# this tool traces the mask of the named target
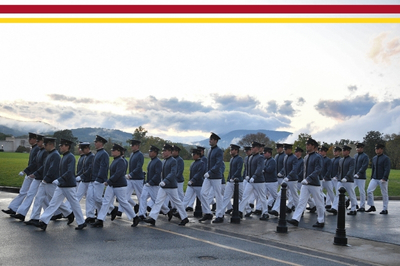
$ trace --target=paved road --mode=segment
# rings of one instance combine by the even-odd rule
[[[389,215],[369,214],[356,215],[346,222],[349,246],[345,247],[333,245],[333,239],[336,228],[336,217],[327,214],[325,229],[314,229],[310,226],[316,220],[316,215],[306,213],[298,228],[290,226],[287,234],[276,234],[277,218],[266,222],[259,221],[257,216],[242,220],[240,225],[230,224],[228,219],[222,224],[201,224],[189,213],[190,223],[183,227],[176,225],[179,221],[175,218],[169,223],[165,216],[160,216],[155,227],[141,223],[135,228],[130,227],[131,222],[123,218],[114,221],[106,220],[104,228],[87,228],[82,231],[74,231],[75,223],[67,227],[65,220],[51,222],[45,232],[10,218],[6,214],[0,213],[0,231],[2,240],[0,244],[0,265],[111,265],[185,265],[189,264],[198,265],[253,265],[261,263],[272,265],[399,265],[400,257],[399,233],[394,222],[399,220],[398,210],[400,206],[400,202],[390,202]],[[0,192],[0,208],[4,209],[16,194]]]

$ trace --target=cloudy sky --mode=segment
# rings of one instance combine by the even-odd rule
[[[149,134],[175,141],[188,142],[206,138],[210,131],[224,133],[237,129],[262,129],[291,131],[295,134],[286,141],[294,141],[299,133],[307,133],[321,141],[331,142],[342,139],[361,140],[369,130],[378,130],[384,133],[400,133],[400,24],[288,24],[131,24],[0,24],[0,85],[1,91],[0,116],[25,121],[42,121],[61,129],[84,127],[103,127],[131,132],[140,125],[148,130]],[[400,17],[392,15],[352,16],[355,17]],[[1,17],[34,17],[34,15],[1,15]],[[251,1],[256,4],[267,3],[280,3],[275,1]],[[263,17],[251,15],[231,15],[231,17]],[[197,15],[186,15],[178,17],[208,17]],[[400,4],[400,1],[384,1],[390,4]],[[166,17],[166,15],[146,15],[152,17]],[[375,1],[362,1],[363,3],[383,3]],[[327,15],[324,17],[342,17],[339,15]],[[303,2],[316,4],[322,1]],[[200,4],[211,1],[195,1]],[[344,2],[332,0],[332,4]],[[1,5],[11,1],[0,1]],[[128,1],[117,1],[124,5]],[[157,5],[161,1],[151,1]],[[361,1],[346,2],[356,4]],[[101,4],[107,1],[94,1]]]

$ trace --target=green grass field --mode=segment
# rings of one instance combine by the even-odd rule
[[[29,156],[29,153],[14,153],[0,152],[0,186],[5,186],[20,187],[23,181],[24,177],[18,176],[18,173],[26,168]],[[394,170],[392,169],[390,174],[389,181],[389,196],[400,196],[400,170]],[[189,171],[192,160],[185,160],[185,166],[184,173],[185,181],[184,185],[185,191],[189,176]],[[143,170],[146,171],[148,163],[150,160],[149,158],[145,158]],[[225,177],[229,174],[229,163],[225,163],[226,167],[225,172]],[[375,189],[375,196],[381,196],[379,188]],[[371,173],[371,169],[367,169],[367,176],[370,177]],[[367,179],[366,186],[367,187],[370,179]],[[110,163],[112,162],[113,158],[110,156]],[[79,157],[80,156],[76,156],[77,162]],[[355,190],[358,196],[358,189]]]

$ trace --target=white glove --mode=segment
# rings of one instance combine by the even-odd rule
[[[145,186],[150,187],[151,185],[149,183],[145,183]]]
[[[325,182],[325,179],[322,179],[321,182]]]
[[[209,178],[209,173],[207,171],[204,175],[204,178],[207,178],[205,179]]]
[[[234,179],[230,179],[229,182],[234,183]]]
[[[283,180],[284,183],[285,181],[285,183],[289,181],[289,180],[286,176]]]
[[[58,186],[60,184],[58,180],[56,178],[52,183]]]
[[[20,176],[24,176],[25,175],[24,171],[21,171],[21,173],[20,171],[18,175]]]
[[[46,184],[47,184],[47,182],[43,180],[42,181],[41,183]]]
[[[305,179],[304,179],[300,182],[304,185],[307,185],[308,183],[309,182]]]
[[[387,181],[383,179],[380,180],[381,182],[382,183],[388,182]]]
[[[76,177],[76,182],[80,182],[81,181],[81,177],[79,176]]]
[[[190,186],[194,183],[190,180],[188,182],[189,187]]]
[[[278,177],[282,177],[284,176],[280,173],[278,173],[277,175]]]
[[[335,177],[332,177],[332,180],[337,180],[337,179],[336,175]]]
[[[247,176],[245,178],[248,182],[250,178],[251,177]]]
[[[254,183],[254,178],[252,178],[254,177],[250,178],[249,182],[252,183]]]
[[[164,187],[165,186],[165,182],[161,181],[159,184],[159,186]]]
[[[354,178],[358,179],[360,177],[356,174],[355,173]]]
[[[125,175],[126,180],[127,179],[131,179],[131,177],[128,173],[127,175]]]
[[[346,183],[347,181],[346,177],[345,179],[344,177],[341,181],[341,183]]]

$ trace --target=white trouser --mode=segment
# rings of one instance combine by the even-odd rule
[[[141,197],[139,201],[140,202],[139,209],[139,217],[140,215],[144,216],[146,215],[147,205],[147,201],[149,198],[154,202],[156,200],[159,188],[159,186],[143,186]]]
[[[366,179],[355,179],[354,182],[354,190],[357,186],[358,187],[360,198],[360,208],[365,208],[366,194],[365,189],[365,185]]]
[[[32,217],[29,218],[38,220],[40,218],[41,208],[45,209],[47,208],[52,197],[57,186],[56,185],[52,183],[48,184],[48,183],[41,182],[38,189],[33,205],[31,216]]]
[[[136,216],[133,210],[128,202],[127,203],[126,196],[126,187],[117,187],[107,186],[104,195],[102,203],[102,206],[99,212],[97,219],[100,220],[105,221],[106,216],[109,209],[110,203],[112,203],[114,199],[115,196],[118,200],[119,205],[125,210],[125,213],[129,220],[131,220]]]
[[[233,198],[234,192],[234,187],[235,183],[233,182],[227,182],[224,193],[223,198],[223,210],[224,212],[227,208],[229,210],[233,208],[232,206],[231,199]],[[238,183],[239,187],[239,201],[241,201],[243,194],[243,182],[240,182]]]
[[[243,213],[245,209],[248,205],[249,200],[253,193],[254,193],[257,199],[261,205],[262,214],[267,213],[268,211],[268,206],[265,191],[265,183],[248,183],[243,193],[243,200],[240,202],[239,207],[239,211]]]
[[[289,191],[290,193],[292,198],[292,202],[289,202],[288,200],[288,208],[296,207],[297,206],[299,201],[299,197],[297,191],[297,181],[288,181],[287,184],[286,196],[289,197]],[[278,212],[280,212],[281,200],[281,191],[282,191],[281,189],[278,193],[277,197],[273,206],[272,210],[274,210]]]
[[[96,208],[98,212],[99,212],[102,206],[103,195],[104,191],[104,187],[105,187],[104,183],[99,183],[101,182],[94,181],[93,184],[93,199],[92,197],[93,203],[91,203],[94,208],[93,209],[93,215]],[[91,215],[90,217],[92,217]]]
[[[158,191],[157,197],[150,213],[149,216],[155,220],[157,220],[160,210],[164,213],[166,213],[170,210],[163,210],[165,207],[164,203],[166,198],[169,197],[169,198],[171,202],[176,208],[181,218],[182,219],[183,219],[187,218],[187,214],[184,207],[183,206],[178,194],[177,188],[160,188]]]
[[[138,189],[139,191],[138,186],[139,188],[141,182],[142,185],[143,183],[143,180],[127,180],[126,195],[126,199],[129,204],[133,207],[137,204],[132,198],[133,191],[135,191],[137,196],[138,200],[139,199],[142,192],[142,188],[144,186],[140,187],[140,192],[136,192]],[[120,203],[118,211],[124,212],[125,211],[123,206]],[[113,201],[111,201],[109,205],[113,207]],[[138,181],[140,182],[136,182],[137,181]]]
[[[79,203],[83,197],[87,195],[88,188],[90,183],[89,182],[85,182],[79,181],[81,182],[77,182],[76,191],[76,196]],[[71,208],[71,206],[68,200],[65,203],[68,208]],[[86,200],[86,204],[85,208],[87,213],[87,197]]]
[[[333,191],[333,182],[331,181],[322,181],[322,188],[325,188],[327,192],[326,201],[326,205],[333,205],[331,204],[327,204],[330,203],[334,200],[335,197],[335,193]]]
[[[201,196],[201,186],[187,186],[187,187],[184,199],[182,203],[184,207],[189,206],[191,205],[188,205],[190,201],[194,198],[198,197],[200,200]],[[204,212],[204,208],[205,207],[201,206],[202,208],[202,212]],[[191,206],[193,206],[192,204]]]
[[[255,197],[254,192],[252,196],[251,194],[248,204],[252,203],[250,204],[254,204],[255,200]],[[247,184],[249,184],[249,183],[245,178],[243,181],[243,191],[244,191]]]
[[[183,184],[185,183],[181,182],[179,183],[177,183],[177,185],[178,189],[177,187],[178,196],[182,203],[184,197]],[[171,200],[171,204],[172,208],[176,208],[173,204]],[[167,207],[168,206],[168,202],[166,202]],[[168,201],[170,200],[167,197]]]
[[[222,203],[223,199],[221,191],[221,179],[213,179],[208,178],[204,179],[201,191],[201,202],[203,206],[204,204],[204,214],[211,214],[210,203],[209,199],[215,196],[216,202],[216,217],[221,218],[222,218],[224,214],[223,209]],[[211,189],[213,189],[213,193],[212,194]]]
[[[40,217],[40,220],[47,224],[48,224],[54,212],[59,208],[66,218],[72,211],[76,219],[78,225],[82,224],[85,222],[83,217],[81,208],[76,196],[76,187],[57,187],[54,192],[53,196],[48,206]],[[71,205],[71,209],[67,208],[67,206],[62,202],[66,198]]]
[[[292,219],[299,221],[300,221],[302,215],[306,208],[307,202],[310,197],[310,195],[312,195],[315,201],[317,212],[318,217],[317,220],[319,223],[324,223],[324,215],[325,211],[323,198],[321,196],[321,190],[320,186],[304,185],[302,185],[300,192],[299,203],[297,206],[295,211],[292,217]]]
[[[265,188],[267,192],[270,195],[267,202],[268,206],[273,206],[274,202],[276,199],[278,195],[277,190],[278,192],[278,186],[279,186],[278,182],[266,182],[265,184]]]
[[[95,216],[95,208],[94,191],[94,182],[90,182],[88,186],[88,187],[86,195],[86,217],[89,218],[94,218]]]
[[[356,207],[357,203],[356,195],[354,189],[354,183],[350,182],[347,182],[343,183],[339,181],[338,180],[337,189],[337,193],[335,197],[335,199],[332,206],[333,209],[338,210],[339,192],[338,193],[339,189],[340,187],[344,187],[349,196],[351,204],[351,211],[356,211]]]
[[[35,197],[37,193],[41,180],[38,180],[34,179],[30,185],[29,189],[24,200],[20,206],[18,208],[16,212],[24,216],[28,213],[29,209],[32,204]]]
[[[381,180],[373,179],[371,179],[371,180],[368,187],[367,192],[368,201],[368,205],[373,206],[374,206],[374,197],[373,193],[377,186],[379,186],[381,190],[382,197],[383,203],[383,210],[388,210],[388,203],[389,199],[388,194],[388,181],[384,182],[381,182]]]
[[[196,199],[196,195],[194,193],[191,198],[188,200],[187,207],[191,207],[194,208],[194,203]],[[201,187],[199,187],[200,189],[201,191]],[[184,193],[187,193],[187,189],[186,192]],[[200,196],[199,199],[201,198]],[[186,207],[185,205],[184,207]]]
[[[27,176],[25,176],[25,178],[20,189],[19,193],[10,203],[8,207],[10,209],[14,211],[18,211],[17,210],[22,203],[26,196],[29,190],[29,188],[31,184],[34,179]]]

